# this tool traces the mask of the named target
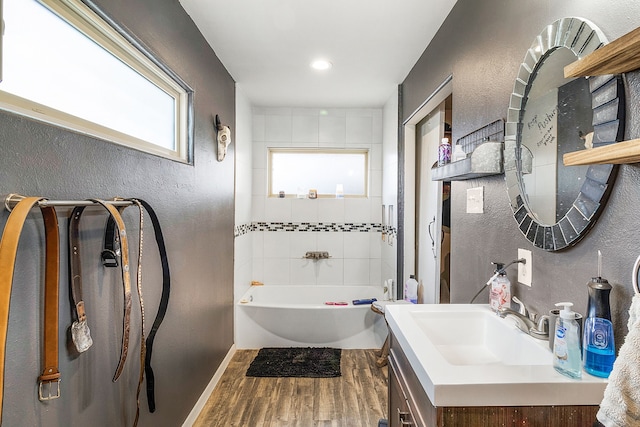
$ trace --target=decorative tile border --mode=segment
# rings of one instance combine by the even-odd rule
[[[289,222],[253,222],[249,224],[243,224],[235,227],[234,232],[234,237],[239,237],[253,231],[263,231],[276,232],[280,231],[297,232],[383,232],[394,237],[397,232],[395,228],[388,226],[384,226],[378,223],[317,223],[303,222],[299,223]]]

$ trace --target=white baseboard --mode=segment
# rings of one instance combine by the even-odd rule
[[[203,392],[181,427],[192,427],[214,389],[230,362],[236,350],[235,344],[233,344],[209,383]]]

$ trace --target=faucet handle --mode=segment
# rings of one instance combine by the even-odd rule
[[[515,296],[513,296],[512,299],[512,301],[519,305],[519,313],[527,317],[529,317],[529,312],[525,304]]]

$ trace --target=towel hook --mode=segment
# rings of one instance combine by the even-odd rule
[[[638,283],[638,275],[640,272],[640,257],[639,255],[635,262],[632,273],[632,280],[634,292],[637,294],[640,294],[640,289]]]

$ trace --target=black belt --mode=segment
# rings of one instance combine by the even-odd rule
[[[147,395],[148,404],[150,412],[154,413],[156,408],[155,401],[155,382],[154,373],[151,364],[151,360],[154,340],[167,311],[170,293],[170,274],[164,238],[159,220],[154,210],[146,201],[139,199],[124,199],[139,202],[148,213],[153,225],[155,237],[159,253],[162,269],[163,280],[162,287],[162,293],[157,313],[154,322],[146,339],[145,367]],[[112,218],[109,218],[105,227],[104,248],[102,254],[103,264],[107,267],[113,267],[117,265],[117,258],[111,256],[117,253],[117,238],[114,225]]]

